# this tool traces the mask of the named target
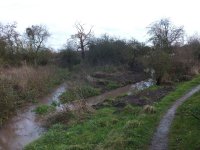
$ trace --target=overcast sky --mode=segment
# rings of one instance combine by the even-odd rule
[[[133,37],[141,41],[145,42],[147,38],[146,34],[147,30],[146,27],[151,23],[162,18],[170,18],[173,23],[178,26],[183,25],[187,34],[191,35],[196,32],[200,33],[200,14],[199,10],[200,2],[199,0],[0,0],[0,22],[4,23],[16,21],[18,24],[18,31],[23,32],[26,27],[36,24],[45,24],[52,35],[48,42],[51,47],[60,49],[69,37],[76,32],[74,26],[75,22],[80,22],[85,24],[88,28],[94,25],[93,30],[96,36],[106,33],[117,37],[126,38],[131,38]]]

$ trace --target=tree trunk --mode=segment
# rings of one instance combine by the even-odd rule
[[[162,76],[159,76],[156,80],[156,85],[161,85]]]
[[[81,41],[81,53],[82,59],[85,59],[85,53],[84,46],[82,40]]]

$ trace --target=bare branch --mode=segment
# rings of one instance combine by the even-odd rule
[[[29,41],[29,45],[31,49],[36,51],[36,54],[42,46],[44,46],[45,43],[50,35],[50,34],[47,29],[46,26],[42,25],[33,25],[30,27],[26,28],[26,34]]]
[[[180,43],[183,38],[184,32],[183,27],[177,27],[173,25],[172,24],[169,19],[162,19],[159,21],[155,22],[148,27],[148,29],[149,29],[147,33],[151,36],[149,40],[151,42],[154,44],[155,48],[162,49],[170,49],[172,46],[178,44],[176,43]]]
[[[77,23],[75,25],[76,30],[77,28],[77,33],[71,36],[71,38],[78,41],[77,49],[81,49],[82,56],[83,60],[85,56],[85,49],[89,44],[90,39],[92,36],[92,31],[93,27],[92,26],[88,32],[85,32],[84,25],[85,24]]]

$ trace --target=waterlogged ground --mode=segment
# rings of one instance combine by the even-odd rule
[[[0,131],[0,150],[21,150],[25,145],[38,138],[43,134],[44,130],[41,126],[41,122],[40,121],[33,110],[35,109],[37,105],[31,105],[18,112],[16,116],[11,119],[5,124]],[[149,80],[145,81],[139,82],[133,85],[128,85],[124,87],[116,89],[98,96],[91,98],[88,99],[87,102],[90,105],[95,105],[102,102],[103,101],[107,98],[111,97],[115,97],[121,94],[125,93],[129,93],[135,91],[141,90],[149,87],[153,85],[153,81],[152,80]],[[59,97],[62,93],[66,91],[66,84],[62,84],[64,85],[59,86],[54,92],[45,98],[40,100],[40,104],[50,104],[54,101],[59,101]]]
[[[161,119],[164,114],[172,104],[186,93],[193,87],[200,84],[200,76],[191,81],[179,84],[172,92],[163,98],[159,101],[157,101],[150,106],[150,105],[143,107],[138,106],[129,104],[122,107],[115,106],[115,101],[128,96],[120,96],[115,99],[111,99],[104,101],[104,105],[97,108],[93,113],[87,114],[87,111],[81,118],[77,115],[74,119],[74,124],[59,124],[55,125],[46,133],[40,138],[34,142],[30,144],[25,147],[26,150],[35,150],[42,149],[46,150],[53,149],[85,149],[89,150],[98,149],[108,149],[112,150],[131,149],[148,149],[150,145],[151,139],[156,128]],[[156,89],[160,91],[159,87],[154,86],[146,91],[153,91],[153,94]],[[150,96],[151,99],[151,93]]]
[[[40,122],[33,111],[36,107],[36,105],[30,105],[32,106],[28,106],[22,110],[18,111],[16,116],[11,119],[4,125],[0,131],[0,150],[20,150],[28,143],[36,139],[42,134],[44,130],[41,126]],[[49,104],[54,101],[58,101],[60,95],[64,92],[66,88],[66,84],[63,84],[57,88],[53,93],[42,99],[40,101],[41,104]]]

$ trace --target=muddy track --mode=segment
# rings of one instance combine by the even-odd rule
[[[175,116],[176,111],[178,107],[190,97],[197,92],[200,91],[200,85],[198,85],[188,92],[183,96],[175,102],[174,103],[171,107],[163,117],[161,120],[153,137],[150,148],[148,149],[153,150],[167,150],[168,148],[168,136],[170,128],[170,127]]]

